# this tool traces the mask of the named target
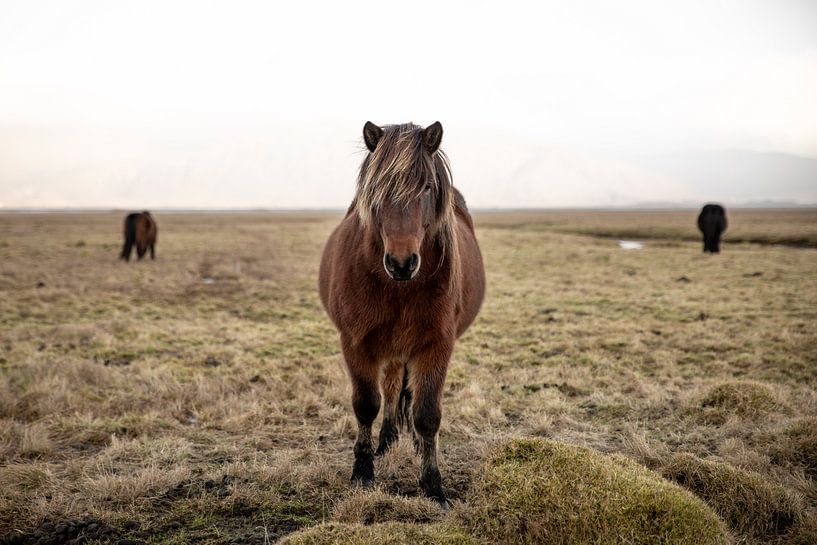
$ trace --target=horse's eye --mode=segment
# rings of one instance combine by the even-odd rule
[[[427,193],[428,192],[430,191],[432,187],[430,183],[426,183],[424,189]]]

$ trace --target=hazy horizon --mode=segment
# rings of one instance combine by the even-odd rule
[[[373,2],[278,7],[265,3],[123,2],[10,2],[0,23],[0,209],[38,208],[343,209],[352,198],[357,167],[362,158],[360,132],[366,119],[381,124],[410,121],[425,125],[439,119],[445,128],[443,147],[451,159],[455,182],[473,208],[581,208],[678,206],[717,200],[730,206],[762,203],[817,205],[817,33],[817,3],[804,0],[653,3],[641,0],[614,4],[510,3],[465,2],[389,5]]]

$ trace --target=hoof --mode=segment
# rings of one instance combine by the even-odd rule
[[[353,476],[351,480],[353,486],[365,489],[369,489],[373,488],[375,483],[373,478],[367,478],[355,477]]]
[[[421,484],[421,488],[425,496],[429,499],[439,504],[442,509],[447,512],[449,510],[450,506],[446,496],[441,486],[431,487]]]
[[[373,487],[375,478],[373,458],[370,454],[368,457],[356,460],[353,468],[351,480],[353,484],[365,488],[369,488]]]
[[[433,493],[426,492],[425,495],[426,497],[431,500],[438,504],[444,512],[448,512],[450,509],[450,504],[447,499],[443,491],[441,489]]]
[[[439,471],[435,468],[434,468],[427,471],[420,480],[419,485],[424,494],[427,498],[436,502],[447,512],[449,505],[442,486],[442,480]]]

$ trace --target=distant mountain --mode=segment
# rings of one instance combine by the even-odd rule
[[[787,154],[738,150],[684,152],[637,157],[634,161],[644,167],[675,180],[703,200],[757,206],[785,206],[809,204],[817,204],[817,159]]]
[[[357,168],[362,158],[359,123],[260,123],[215,126],[138,127],[0,126],[0,208],[299,208],[346,208],[353,195]],[[636,207],[666,208],[699,206],[706,201],[720,201],[727,205],[792,206],[817,203],[817,159],[783,154],[742,151],[688,152],[638,156],[590,151],[549,144],[516,132],[454,123],[447,125],[443,145],[450,157],[455,182],[473,208]]]
[[[470,202],[479,207],[587,207],[694,208],[707,201],[718,201],[731,206],[782,207],[817,205],[817,159],[780,153],[766,153],[743,150],[699,151],[643,155],[614,152],[605,153],[544,145],[519,135],[480,130],[458,131],[455,126],[448,144],[457,184],[465,190]]]

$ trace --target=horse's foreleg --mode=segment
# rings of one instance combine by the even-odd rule
[[[384,455],[399,436],[399,414],[398,414],[401,392],[404,386],[405,364],[399,360],[392,360],[385,366],[382,386],[384,413],[376,456]]]
[[[420,486],[426,496],[436,501],[447,509],[448,503],[442,487],[442,480],[437,461],[437,436],[440,425],[443,388],[449,359],[453,346],[444,345],[424,354],[412,363],[410,380],[413,399],[412,409],[416,436],[418,440],[420,453],[422,460]]]
[[[372,425],[379,411],[380,399],[376,380],[372,380],[368,377],[353,377],[353,405],[358,424],[358,434],[354,448],[355,460],[352,475],[352,481],[367,487],[374,485],[374,468],[372,436]]]
[[[153,261],[155,258],[155,246],[156,245],[152,244],[150,246],[150,256]]]
[[[132,249],[133,242],[126,238],[120,257],[122,260],[129,261]]]
[[[352,381],[353,393],[353,406],[358,425],[358,434],[354,449],[355,459],[352,475],[352,482],[368,487],[374,485],[374,455],[372,441],[372,425],[379,411],[381,399],[378,382],[378,368],[374,361],[364,357],[355,350],[344,347],[344,353]]]

